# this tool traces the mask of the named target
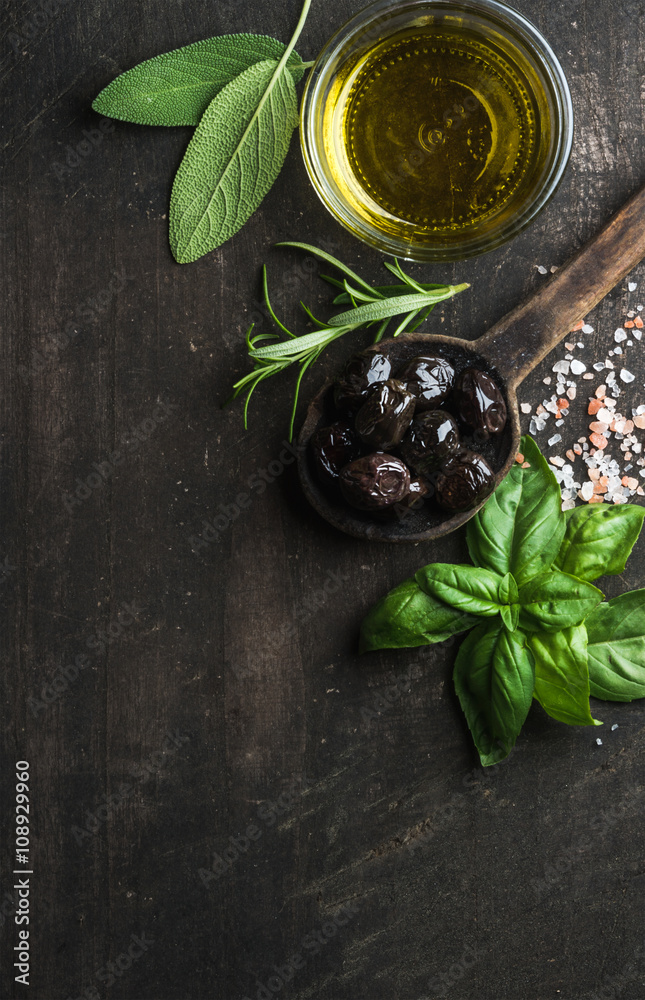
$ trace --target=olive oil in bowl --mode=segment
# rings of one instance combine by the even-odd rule
[[[310,175],[326,205],[349,229],[381,249],[414,259],[459,259],[497,246],[527,224],[552,193],[566,164],[571,144],[570,100],[563,75],[548,72],[520,32],[499,20],[500,10],[528,25],[517,13],[492,0],[477,0],[453,5],[437,0],[400,5],[384,0],[353,20],[360,22],[347,37],[335,37],[314,70],[303,105],[303,146]],[[364,18],[373,9],[376,23],[366,30]]]

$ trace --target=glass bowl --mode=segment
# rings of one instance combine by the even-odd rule
[[[318,57],[307,82],[301,110],[301,143],[307,171],[320,199],[336,219],[364,242],[386,253],[416,261],[458,260],[486,252],[514,237],[531,222],[557,189],[570,155],[573,136],[572,104],[567,81],[554,53],[538,30],[520,13],[497,0],[380,0],[358,13],[333,35]]]

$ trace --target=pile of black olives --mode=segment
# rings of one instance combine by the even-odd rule
[[[329,488],[338,489],[347,503],[360,510],[375,513],[415,509],[431,498],[444,510],[453,513],[469,510],[487,497],[495,486],[495,475],[487,460],[473,448],[473,442],[484,442],[503,431],[507,417],[506,405],[500,389],[486,372],[470,366],[456,375],[453,365],[441,356],[417,356],[393,372],[391,360],[384,354],[369,350],[353,355],[333,390],[337,421],[319,429],[311,439],[312,456],[319,477]]]

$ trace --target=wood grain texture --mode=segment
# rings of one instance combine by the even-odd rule
[[[12,971],[16,927],[11,920],[13,761],[31,761],[33,847],[32,1000],[254,1000],[299,952],[299,969],[274,995],[299,1000],[413,1000],[444,995],[453,1000],[587,1000],[611,978],[620,1000],[643,997],[643,705],[593,705],[607,724],[602,732],[561,726],[535,706],[511,759],[483,775],[449,682],[455,646],[356,657],[359,620],[374,601],[427,561],[466,560],[461,533],[428,545],[386,546],[351,539],[316,517],[302,496],[283,444],[291,401],[289,378],[271,380],[257,393],[245,433],[239,407],[218,408],[246,367],[242,337],[260,298],[259,266],[267,260],[275,308],[295,325],[300,298],[324,313],[330,293],[297,252],[270,249],[278,239],[321,242],[370,280],[384,280],[380,257],[335,226],[309,186],[295,137],[283,173],[258,212],[229,243],[196,264],[177,266],[168,251],[167,214],[172,177],[192,133],[100,121],[90,101],[118,72],[162,51],[223,31],[258,31],[289,39],[299,4],[93,2],[10,0],[0,11],[2,189],[0,564],[3,607],[0,997],[25,996]],[[555,199],[531,228],[506,247],[471,262],[411,269],[419,280],[471,282],[472,290],[434,312],[429,331],[475,339],[546,281],[535,267],[562,265],[645,180],[642,68],[645,57],[645,8],[640,0],[516,1],[551,41],[571,84],[577,127],[572,161]],[[645,266],[632,272],[640,292],[618,285],[594,311],[586,351],[603,358],[616,328],[645,291]],[[309,59],[361,2],[315,3],[298,50]],[[342,361],[349,346],[337,343],[303,385],[301,408]],[[605,581],[608,596],[645,584],[642,539],[622,578]],[[130,947],[133,934],[152,944],[108,986],[104,970]],[[520,398],[535,403],[551,392],[542,383],[552,366],[547,358],[520,388]],[[629,358],[637,379],[624,398],[642,403],[645,362],[637,350]],[[573,441],[587,427],[581,399],[567,427]]]

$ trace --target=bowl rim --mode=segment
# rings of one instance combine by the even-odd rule
[[[335,219],[355,236],[379,251],[402,259],[420,262],[464,260],[495,249],[516,236],[532,223],[557,191],[569,162],[574,138],[573,107],[570,89],[562,67],[552,48],[537,27],[519,11],[501,0],[377,0],[359,11],[333,33],[318,55],[307,79],[301,104],[300,121],[301,150],[308,176],[319,198]],[[394,237],[381,231],[353,212],[351,206],[332,186],[323,167],[326,157],[316,129],[316,118],[324,88],[328,84],[329,66],[357,36],[397,14],[433,7],[446,12],[473,13],[501,24],[514,32],[532,64],[537,65],[550,84],[555,110],[556,131],[550,167],[536,195],[517,217],[509,221],[495,233],[473,238],[466,245],[454,244],[448,247],[433,248]]]

